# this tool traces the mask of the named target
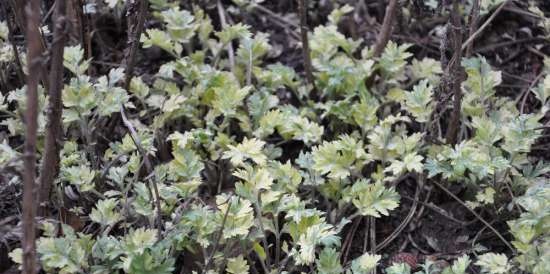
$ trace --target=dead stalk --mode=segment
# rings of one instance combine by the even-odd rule
[[[62,102],[63,74],[63,59],[64,47],[66,42],[68,21],[66,19],[66,0],[56,0],[55,5],[54,19],[55,17],[54,39],[51,48],[51,56],[50,77],[49,81],[50,85],[49,91],[47,115],[47,120],[44,155],[40,171],[39,211],[40,216],[47,214],[47,207],[45,204],[49,199],[49,195],[54,181],[59,171],[59,152],[61,147],[62,129],[62,113],[63,107]]]
[[[314,79],[312,71],[312,66],[310,53],[308,36],[307,19],[307,14],[308,0],[299,0],[298,8],[300,20],[300,30],[303,54],[304,63],[304,67],[306,75],[306,79],[307,83],[313,87],[314,96],[315,96],[316,90]]]
[[[473,3],[471,11],[470,10],[469,21],[470,26],[469,29],[469,37],[473,37],[477,29],[477,23],[480,11],[480,0],[474,0]],[[474,42],[472,41],[471,43],[467,44],[466,49],[465,55],[466,57],[470,57],[472,55]]]
[[[23,212],[22,216],[23,232],[22,240],[23,260],[22,269],[24,274],[37,274],[35,237],[36,235],[35,227],[36,205],[35,201],[36,193],[35,175],[36,161],[37,118],[38,114],[38,87],[40,80],[42,68],[42,58],[43,48],[41,44],[41,36],[39,31],[40,17],[40,0],[29,0],[26,7],[27,17],[26,37],[27,39],[27,63],[28,67],[27,86],[27,101],[25,117],[26,133],[24,148],[24,167],[25,171],[23,175],[24,184],[23,187]]]
[[[391,36],[393,25],[395,19],[397,6],[398,4],[398,0],[390,0],[390,1],[386,9],[384,17],[382,26],[379,34],[378,35],[377,41],[374,47],[373,54],[375,56],[380,56],[384,50]]]
[[[460,127],[461,109],[462,94],[461,89],[461,84],[463,76],[461,63],[462,55],[462,24],[459,11],[459,5],[458,0],[453,0],[450,22],[448,28],[450,31],[453,55],[447,66],[445,73],[446,80],[450,82],[449,87],[453,94],[453,109],[446,135],[446,142],[449,144],[456,144]]]
[[[129,20],[128,35],[128,42],[129,48],[128,53],[125,59],[125,64],[126,68],[125,73],[125,83],[124,88],[129,91],[130,84],[133,74],[135,63],[135,59],[138,51],[139,39],[143,30],[144,25],[147,13],[148,5],[148,0],[135,0],[139,1],[137,9],[138,8],[137,12],[135,12],[136,7],[136,3],[131,4],[128,10],[128,15],[131,19],[133,16],[133,20]]]

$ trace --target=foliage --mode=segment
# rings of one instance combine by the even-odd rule
[[[544,135],[550,98],[550,67],[546,69],[539,82],[526,91],[538,101],[533,113],[523,113],[511,98],[498,95],[496,88],[503,82],[501,72],[494,70],[482,55],[461,60],[467,77],[462,84],[461,135],[458,144],[445,144],[443,116],[448,102],[439,102],[444,70],[435,58],[416,59],[411,45],[389,42],[381,56],[375,57],[362,39],[347,38],[338,25],[355,10],[350,6],[335,7],[326,24],[314,27],[309,35],[317,100],[313,100],[304,78],[289,65],[268,63],[275,49],[266,33],[253,32],[250,26],[238,22],[215,31],[209,14],[195,5],[191,11],[169,1],[150,1],[153,21],[139,38],[141,48],[161,51],[163,63],[149,74],[132,77],[128,91],[124,87],[125,70],[114,67],[97,76],[91,69],[94,59],[86,60],[83,45],[66,46],[63,63],[67,71],[63,91],[63,148],[60,153],[60,170],[52,194],[52,204],[61,207],[71,203],[70,213],[87,224],[87,228],[77,232],[68,224],[60,224],[60,231],[51,228],[38,239],[38,255],[45,273],[127,273],[132,274],[175,273],[181,256],[197,256],[192,266],[206,273],[254,273],[260,266],[264,273],[293,273],[303,271],[322,274],[367,274],[386,265],[386,255],[365,253],[346,262],[341,261],[345,236],[351,224],[365,217],[384,223],[403,205],[401,181],[416,182],[421,191],[424,182],[440,181],[468,190],[468,206],[494,212],[507,221],[517,255],[490,252],[474,257],[464,254],[447,267],[440,267],[427,259],[419,270],[398,262],[384,269],[385,274],[421,273],[466,274],[476,267],[484,273],[509,273],[520,270],[540,274],[550,269],[550,190],[547,163],[530,156],[534,146]],[[24,87],[0,96],[0,123],[10,134],[0,142],[0,168],[18,168],[23,151],[18,142],[23,136]],[[0,64],[11,62],[7,25],[0,21]],[[236,1],[231,13],[243,8],[252,9],[263,1]],[[46,109],[41,107],[39,141],[42,146]],[[481,1],[483,14],[503,1]],[[121,9],[125,1],[107,0],[108,9]],[[20,263],[21,249],[9,253],[15,262]],[[128,109],[128,121],[120,122],[120,109]],[[41,105],[47,97],[41,88]],[[434,1],[423,2],[435,9]]]

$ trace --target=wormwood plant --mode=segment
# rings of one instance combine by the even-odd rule
[[[65,139],[52,202],[55,207],[65,207],[89,225],[77,232],[69,225],[45,220],[37,247],[42,268],[47,273],[105,273],[153,274],[174,273],[183,255],[193,254],[194,262],[182,264],[191,273],[289,273],[305,271],[322,274],[368,274],[388,255],[373,245],[368,252],[349,261],[342,261],[342,234],[356,218],[369,217],[372,223],[392,214],[402,203],[396,186],[407,177],[416,178],[418,190],[432,181],[465,186],[476,193],[467,204],[471,209],[489,208],[500,216],[519,215],[507,223],[514,240],[512,253],[465,254],[445,268],[426,261],[417,273],[465,274],[479,268],[482,273],[546,273],[550,267],[550,185],[546,176],[550,170],[547,163],[534,161],[528,154],[541,134],[550,99],[550,59],[546,61],[544,76],[531,91],[540,103],[535,113],[520,113],[512,98],[496,96],[495,91],[502,78],[481,55],[461,60],[468,77],[462,84],[461,125],[458,144],[444,144],[444,119],[437,110],[449,108],[451,101],[436,101],[443,71],[439,62],[429,58],[415,60],[408,44],[389,43],[378,58],[364,42],[346,37],[337,28],[340,18],[353,10],[348,5],[334,10],[327,24],[315,27],[309,35],[316,91],[288,65],[264,62],[273,51],[267,33],[252,33],[249,26],[239,23],[215,31],[210,17],[198,7],[186,11],[173,2],[150,0],[150,11],[159,23],[145,30],[140,39],[142,49],[159,48],[170,57],[151,78],[133,77],[128,90],[123,89],[124,68],[113,68],[105,75],[94,77],[87,74],[90,63],[80,45],[65,47],[64,65],[70,76],[63,89],[63,126]],[[1,122],[13,140],[24,133],[20,114],[26,107],[23,87],[0,97]],[[134,133],[125,130],[119,139],[102,133],[109,121],[118,120],[121,107],[127,110]],[[19,168],[20,148],[4,139],[0,146],[0,165]],[[0,62],[13,59],[8,50],[7,28],[0,22]],[[396,263],[382,271],[389,274],[403,274],[415,272],[408,264]],[[15,262],[21,262],[21,248],[9,253]],[[276,95],[282,90],[291,95],[290,103]],[[44,133],[45,117],[41,112],[39,133]],[[118,8],[122,1],[107,1],[109,8]],[[144,174],[144,167],[149,160],[155,164]],[[321,100],[310,100],[312,92],[318,92]],[[13,177],[10,184],[20,185],[20,177]],[[239,6],[254,5],[248,1],[236,1]],[[169,153],[168,159],[159,158],[163,149]],[[287,144],[296,144],[297,151],[289,151]],[[42,90],[40,103],[47,97]]]

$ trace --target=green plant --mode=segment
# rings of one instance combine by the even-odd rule
[[[475,193],[466,204],[471,208],[490,208],[505,217],[505,209],[518,210],[519,217],[507,219],[517,257],[489,252],[471,259],[465,254],[443,270],[428,260],[417,273],[465,274],[474,266],[486,273],[505,273],[521,270],[542,274],[550,268],[549,202],[548,166],[529,157],[533,146],[543,135],[550,100],[550,68],[546,68],[543,79],[530,90],[539,101],[535,112],[527,114],[518,109],[511,98],[496,95],[496,88],[502,83],[501,72],[494,70],[483,56],[462,59],[467,78],[462,84],[460,143],[445,144],[437,92],[444,71],[439,62],[429,58],[415,59],[410,44],[389,43],[378,58],[363,41],[348,38],[338,30],[338,22],[353,9],[347,5],[332,11],[328,24],[315,27],[309,35],[315,85],[320,98],[314,101],[304,79],[294,69],[279,63],[267,64],[264,59],[274,50],[266,33],[253,33],[250,27],[239,22],[215,32],[208,14],[195,5],[190,11],[165,1],[150,1],[157,24],[140,35],[141,47],[162,49],[166,61],[149,77],[133,76],[128,90],[123,89],[124,68],[112,68],[104,75],[88,75],[93,60],[86,60],[81,45],[66,47],[63,64],[71,74],[63,89],[63,127],[66,140],[60,153],[60,171],[55,184],[54,204],[62,204],[66,192],[75,200],[71,212],[88,221],[90,229],[78,232],[64,224],[60,233],[45,233],[38,241],[39,262],[46,273],[174,273],[179,255],[192,253],[200,258],[194,263],[206,273],[248,273],[261,267],[262,273],[292,273],[300,271],[323,274],[365,274],[382,267],[383,256],[375,254],[376,248],[346,262],[341,261],[344,231],[349,231],[349,224],[368,216],[372,226],[403,205],[398,184],[410,175],[422,189],[420,178],[462,186]],[[23,120],[17,115],[27,107],[22,88],[0,96],[0,113],[10,117],[2,120],[13,140],[23,134]],[[0,144],[0,166],[18,166],[19,148],[4,139]],[[119,117],[122,108],[132,115],[121,131],[106,136],[102,128]],[[0,63],[11,60],[7,52],[7,26],[0,22]],[[405,274],[415,270],[406,264],[395,264],[385,269],[386,274]],[[239,7],[257,5],[262,1],[234,1]],[[277,92],[286,91],[295,101],[282,101]],[[110,9],[120,7],[122,1],[106,1]],[[21,250],[10,253],[15,262],[20,263]],[[484,10],[500,1],[481,1]],[[43,133],[45,118],[41,112],[39,133]],[[44,101],[46,96],[42,89],[39,100]],[[297,144],[291,151],[286,145]],[[424,1],[433,8],[434,1]]]

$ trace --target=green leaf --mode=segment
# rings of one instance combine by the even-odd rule
[[[227,44],[232,41],[236,39],[241,39],[248,38],[252,36],[251,32],[249,31],[250,27],[250,26],[242,24],[243,23],[237,23],[239,24],[231,25],[227,26],[222,29],[222,31],[218,32],[215,34],[220,40],[223,44]]]
[[[343,272],[343,268],[340,263],[340,253],[335,250],[337,249],[331,248],[325,248],[320,252],[319,257],[316,261],[317,269],[319,274],[339,274]]]
[[[351,270],[353,274],[367,274],[371,273],[372,270],[376,268],[377,265],[381,258],[381,255],[372,255],[368,253],[364,254],[358,258],[352,261],[351,266]]]
[[[433,87],[429,84],[427,80],[422,80],[419,84],[415,85],[412,92],[405,92],[405,109],[415,117],[418,122],[423,123],[428,121],[432,112],[433,107],[432,104]]]
[[[252,247],[253,249],[261,260],[265,260],[266,258],[266,253],[264,249],[258,242],[254,242]]]
[[[348,14],[354,10],[355,9],[351,6],[347,4],[343,6],[333,9],[331,13],[329,14],[328,18],[331,24],[336,25],[340,22],[341,18],[347,14]]]
[[[63,59],[63,63],[66,68],[73,73],[78,76],[83,75],[89,67],[91,60],[83,61],[84,57],[84,51],[79,44],[78,46],[73,46],[65,47],[64,52]]]
[[[358,209],[361,215],[368,216],[381,217],[381,215],[388,216],[390,211],[398,207],[399,205],[399,195],[394,188],[387,188],[380,182],[372,184],[366,180],[362,179],[353,184],[350,195],[351,195],[354,206]]]
[[[478,256],[478,260],[475,264],[481,267],[482,273],[499,274],[503,274],[507,273],[511,270],[511,266],[508,261],[508,259],[505,254],[487,253],[482,255]]]
[[[195,31],[198,29],[199,25],[194,22],[195,18],[189,11],[185,10],[180,10],[179,7],[174,7],[161,12],[162,18],[166,25],[166,29],[167,29],[170,36],[173,40],[183,43],[187,42],[195,35]]]
[[[237,257],[228,259],[226,270],[228,273],[237,274],[248,274],[249,272],[249,267],[246,260],[245,260],[241,254]]]
[[[91,220],[95,222],[100,224],[105,227],[111,225],[113,225],[122,219],[121,213],[115,212],[115,209],[118,205],[118,201],[113,198],[109,198],[111,199],[99,200],[96,204],[96,206],[89,215]]]
[[[254,225],[254,213],[250,201],[234,196],[229,196],[226,194],[216,195],[216,203],[219,211],[216,217],[217,224],[221,226],[224,218],[227,218],[223,229],[223,238],[228,239],[237,236],[247,236],[251,227]]]
[[[387,274],[410,274],[411,272],[410,266],[406,263],[393,263],[391,266],[385,269],[386,273]]]
[[[222,159],[230,159],[231,163],[235,166],[244,166],[246,160],[251,160],[255,163],[261,166],[265,165],[267,158],[265,154],[263,154],[262,150],[266,142],[256,139],[257,138],[248,139],[245,137],[241,143],[236,146],[228,145],[229,151],[224,152]]]
[[[324,142],[320,145],[313,148],[312,152],[314,164],[313,164],[312,168],[322,174],[328,174],[328,178],[339,179],[343,179],[349,176],[353,170],[358,170],[366,163],[367,157],[366,153],[364,150],[362,141],[358,141],[347,135],[343,135],[340,140],[329,142]]]
[[[468,273],[466,271],[471,262],[469,256],[467,255],[463,255],[453,262],[453,264],[443,270],[442,274],[464,274]]]

